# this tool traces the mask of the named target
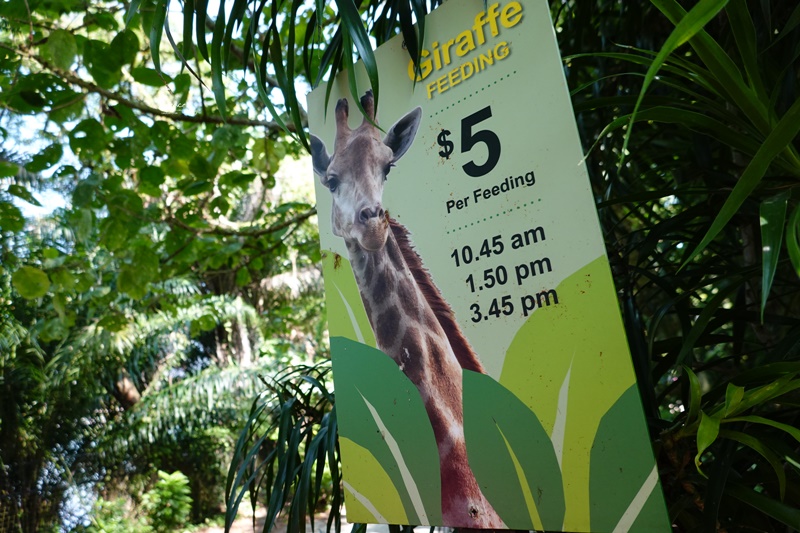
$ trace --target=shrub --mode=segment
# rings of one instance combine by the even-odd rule
[[[171,474],[158,470],[158,480],[154,487],[143,496],[143,507],[148,517],[148,521],[156,533],[170,533],[178,530],[188,523],[192,506],[192,500],[190,493],[189,480],[182,472],[176,471]]]

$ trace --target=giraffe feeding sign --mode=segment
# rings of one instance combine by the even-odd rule
[[[449,70],[426,85],[426,92],[429,100],[435,95],[443,93],[507,57],[510,53],[509,42],[498,39],[501,28],[512,28],[521,22],[523,7],[518,1],[511,1],[500,7],[501,3],[492,3],[487,9],[476,14],[472,26],[460,32],[453,38],[433,42],[430,50],[423,48],[419,68],[415,69],[413,60],[408,61],[408,74],[411,80],[423,81],[433,73],[440,75],[440,71],[453,63],[453,58],[463,58],[478,50],[477,55]]]
[[[381,90],[377,103],[362,65],[355,65],[357,95],[352,94],[346,72],[309,95],[309,121],[316,186],[347,517],[352,522],[560,531],[669,531],[669,525],[594,204],[547,4],[541,0],[500,1],[450,0],[426,17],[422,62],[416,72],[400,35],[376,50]]]

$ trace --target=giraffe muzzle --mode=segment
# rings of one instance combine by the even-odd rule
[[[388,229],[385,218],[385,211],[379,203],[377,206],[370,208],[364,208],[359,211],[358,222],[356,225],[360,234],[358,237],[359,245],[366,250],[371,251],[376,251],[382,249],[388,236]]]
[[[371,219],[376,218],[382,219],[384,216],[384,209],[379,205],[372,208],[366,207],[361,210],[359,214],[359,222],[364,224],[368,223]]]

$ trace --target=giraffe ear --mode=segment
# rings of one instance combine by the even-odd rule
[[[330,157],[322,140],[312,134],[310,138],[311,151],[313,168],[316,174],[321,177],[325,177],[330,161]]]
[[[413,142],[421,120],[422,111],[421,107],[417,107],[397,121],[389,130],[383,142],[394,151],[393,163],[404,155]]]

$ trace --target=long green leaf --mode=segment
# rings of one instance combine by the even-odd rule
[[[705,477],[707,477],[701,468],[701,457],[704,451],[715,442],[719,434],[720,419],[701,412],[699,426],[697,432],[697,453],[695,457],[695,464],[699,473]]]
[[[685,84],[679,89],[683,92],[691,91],[694,83],[714,93],[721,95],[725,94],[724,88],[720,83],[708,70],[697,64],[672,56],[662,65],[660,72],[674,74],[676,78],[682,78],[693,83]],[[608,58],[649,67],[657,54],[652,51],[630,47],[635,53],[627,53],[611,52],[576,54],[563,58],[567,62],[581,58]]]
[[[624,126],[632,120],[635,122],[650,121],[669,124],[679,124],[692,130],[711,136],[746,154],[755,154],[760,146],[752,138],[733,129],[729,125],[710,117],[706,114],[670,106],[655,106],[638,112],[635,116],[629,115],[618,117],[606,126],[598,136],[592,149],[604,139],[607,134]]]
[[[256,89],[262,102],[266,106],[275,122],[287,133],[292,134],[282,117],[273,104],[268,93],[268,88],[266,84],[266,67],[269,56],[269,50],[263,50],[263,54],[260,59],[255,56],[255,50],[251,49],[256,65],[254,72],[256,79]],[[267,31],[267,40],[269,35]]]
[[[784,27],[779,34],[767,49],[771,48],[773,46],[783,39],[793,31],[800,23],[800,3],[795,9],[792,14],[787,21]]]
[[[782,423],[763,417],[753,415],[749,416],[745,416],[722,420],[725,422],[744,422],[767,425],[785,432],[792,436],[796,440],[800,443],[800,429],[790,425]]]
[[[195,7],[194,0],[184,0],[183,5],[183,34],[184,36],[182,44],[182,53],[185,58],[189,58],[193,56],[192,51],[192,41],[191,37],[192,33],[194,18],[194,9]],[[183,64],[187,63],[186,59],[182,58]]]
[[[130,3],[126,12],[124,20],[126,28],[129,26],[131,20],[138,10],[142,0],[132,0]]]
[[[195,37],[198,50],[203,58],[207,61],[209,61],[209,55],[205,36],[206,34],[206,25],[208,1],[206,0],[195,0]]]
[[[743,279],[734,280],[726,287],[720,287],[717,292],[711,299],[706,302],[704,307],[694,324],[689,334],[685,339],[677,358],[678,364],[683,364],[684,360],[691,354],[696,343],[705,332],[707,327],[715,315],[718,310],[734,291],[737,291]]]
[[[756,37],[756,31],[745,0],[734,0],[725,7],[736,42],[750,85],[759,99],[767,106],[769,100],[769,96],[760,73],[758,58],[758,53]]]
[[[160,52],[160,45],[169,4],[169,0],[157,0],[155,8],[155,12],[149,36],[150,40],[151,55],[155,70],[161,73]]]
[[[704,30],[699,32],[689,41],[692,47],[709,70],[718,81],[724,92],[760,131],[765,135],[769,132],[770,126],[769,116],[765,106],[745,83],[739,70],[736,65],[717,42],[713,39]],[[676,0],[650,0],[660,10],[675,24],[685,17],[686,12]]]
[[[357,78],[355,70],[355,64],[352,57],[352,45],[348,34],[344,34],[343,44],[344,63],[344,67],[346,70],[349,90],[353,96],[355,104],[358,109],[363,116],[367,116],[366,110],[362,106],[359,93],[361,92],[357,83]],[[329,83],[329,88],[333,85]],[[372,123],[377,126],[375,122]]]
[[[664,44],[648,69],[628,126],[621,153],[621,160],[625,156],[633,128],[634,120],[646,92],[652,82],[669,55],[695,35],[724,8],[729,0],[700,0],[679,22]]]
[[[795,380],[795,373],[789,373],[762,386],[746,392],[744,397],[731,414],[736,415],[744,412],[751,408],[762,405],[775,398],[797,389],[800,388],[800,380]],[[723,408],[721,407],[714,410],[712,414],[718,413]]]
[[[764,314],[768,297],[770,292],[779,261],[788,201],[791,192],[787,191],[762,201],[760,208],[760,219],[762,243],[762,287],[761,310],[761,322],[764,323]]]
[[[315,77],[313,70],[313,57],[317,50],[315,46],[318,37],[317,24],[317,12],[312,12],[308,20],[305,34],[303,39],[302,56],[304,74],[307,80],[313,80]]]
[[[787,229],[787,237],[786,241],[787,245],[787,250],[792,264],[798,277],[800,277],[800,205],[797,205],[793,211],[790,218]]]
[[[296,127],[297,136],[305,148],[310,151],[310,146],[306,135],[302,127],[302,118],[300,114],[300,106],[296,96],[296,92],[292,85],[292,89],[287,96],[287,104],[288,110]],[[287,57],[286,64],[286,76],[293,84],[296,77],[295,66],[295,26],[293,23],[289,28]],[[300,6],[300,2],[294,0],[290,14],[291,20],[297,20],[297,11]]]
[[[744,396],[745,389],[732,383],[728,383],[726,390],[725,404],[724,409],[724,416],[727,416],[735,410],[741,402]]]
[[[225,2],[220,2],[219,8],[215,22],[212,37],[211,58],[212,90],[221,116],[226,119],[226,111],[225,90],[223,80],[222,47],[222,43],[225,31]]]
[[[351,46],[344,48],[345,60],[352,55],[352,44],[354,44],[365,67],[373,92],[375,109],[377,114],[379,98],[379,91],[378,68],[370,42],[357,8],[353,0],[336,0],[343,26],[350,38]],[[362,111],[359,101],[360,95],[356,92],[351,94]],[[350,84],[352,90],[355,84]]]
[[[761,441],[753,436],[737,431],[722,429],[719,433],[719,437],[734,440],[754,450],[762,456],[772,467],[778,479],[780,496],[781,500],[785,498],[786,482],[786,477],[780,457]]]
[[[701,402],[701,390],[700,383],[696,375],[688,366],[684,365],[683,368],[689,382],[689,389],[690,393],[689,404],[689,410],[686,419],[686,424],[691,424],[696,420],[700,412]]]
[[[424,46],[425,34],[425,23],[427,12],[426,5],[424,0],[410,0],[411,6],[413,10],[415,18],[417,22],[417,50],[420,55]],[[417,62],[421,59],[421,55],[416,58]],[[401,30],[403,25],[401,21]]]
[[[736,185],[699,245],[689,254],[682,267],[703,251],[725,226],[761,181],[775,157],[791,145],[800,130],[800,99],[799,97],[775,127],[744,171]],[[800,174],[800,168],[796,171]]]
[[[339,463],[340,465],[340,457],[337,438],[338,434],[338,421],[336,413],[336,407],[334,403],[328,422],[328,441],[326,446],[327,452],[327,462],[330,473],[333,486],[339,486],[340,480]],[[341,528],[341,520],[340,509],[342,502],[342,491],[334,491],[333,500],[330,505],[332,509],[327,522],[328,531],[333,524],[337,533]]]
[[[794,530],[800,530],[800,510],[790,505],[785,504],[755,491],[741,484],[731,483],[726,491],[739,500],[772,517]]]
[[[310,150],[307,139],[302,129],[302,120],[299,113],[299,105],[297,102],[294,87],[294,80],[288,76],[282,63],[282,47],[278,30],[273,25],[269,41],[269,52],[275,72],[276,78],[280,88],[285,97],[289,99],[286,103],[287,109],[290,113],[294,122],[295,130],[292,135],[299,139],[306,149]],[[265,69],[265,64],[262,57],[262,63]],[[269,105],[271,111],[275,108]]]
[[[223,61],[226,70],[228,70],[233,34],[237,27],[241,25],[246,12],[247,0],[235,0],[229,14],[229,18],[225,30],[225,34],[222,43],[224,52]]]

